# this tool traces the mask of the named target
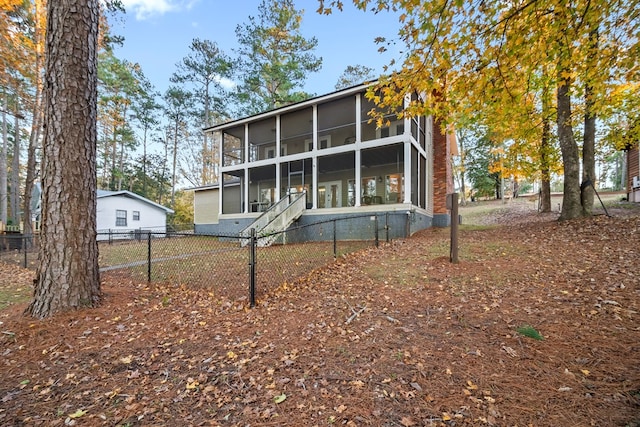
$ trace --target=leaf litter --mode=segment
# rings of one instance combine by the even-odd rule
[[[638,323],[640,295],[636,256],[640,248],[640,217],[637,210],[611,218],[602,216],[560,223],[552,216],[526,212],[499,215],[500,225],[460,231],[461,263],[448,263],[448,229],[428,229],[416,235],[342,257],[329,266],[259,297],[257,308],[249,309],[245,301],[228,301],[210,291],[172,283],[152,285],[134,282],[121,275],[103,277],[104,304],[96,309],[70,312],[40,322],[23,316],[24,303],[14,304],[1,311],[0,425],[84,426],[217,425],[477,426],[640,425],[640,327]],[[1,266],[0,282],[29,287],[33,276],[18,267]],[[525,324],[544,332],[544,340],[531,340],[516,331]]]

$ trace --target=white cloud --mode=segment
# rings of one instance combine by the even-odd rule
[[[236,87],[236,83],[234,81],[224,77],[216,76],[215,75],[214,80],[214,81],[218,82],[222,87],[228,90],[232,90]]]
[[[148,18],[153,15],[161,15],[166,13],[179,11],[191,8],[198,0],[123,0],[122,2],[127,12],[134,13],[137,20],[143,20]]]

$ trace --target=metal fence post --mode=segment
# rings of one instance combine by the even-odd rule
[[[406,221],[405,238],[408,238],[410,235],[410,222],[411,212],[407,211]]]
[[[389,212],[385,212],[385,229],[386,239],[386,243],[389,243]]]
[[[379,246],[379,239],[378,220],[378,216],[376,213],[374,222],[375,232],[375,245],[377,249]]]
[[[255,267],[256,263],[256,247],[257,241],[255,228],[251,228],[250,233],[250,238],[249,271],[249,280],[250,306],[251,308],[255,307],[255,291],[256,271]]]
[[[148,282],[151,282],[151,258],[152,260],[151,253],[151,233],[148,233],[147,238],[147,274]]]
[[[334,259],[338,258],[337,257],[337,233],[336,220],[334,220],[336,219],[332,220],[333,224],[333,251]]]

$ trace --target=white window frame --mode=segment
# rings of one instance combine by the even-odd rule
[[[126,227],[127,225],[127,212],[126,210],[116,209],[116,219],[115,223],[116,227]],[[122,216],[122,213],[124,213],[124,216]],[[123,224],[120,222],[124,222]]]

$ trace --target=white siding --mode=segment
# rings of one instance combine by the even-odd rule
[[[97,232],[140,229],[152,229],[155,231],[166,232],[166,211],[162,209],[139,200],[121,195],[115,195],[113,196],[101,197],[97,199]],[[127,226],[116,226],[116,210],[123,210],[127,212]],[[133,211],[141,212],[139,221],[133,221]]]

